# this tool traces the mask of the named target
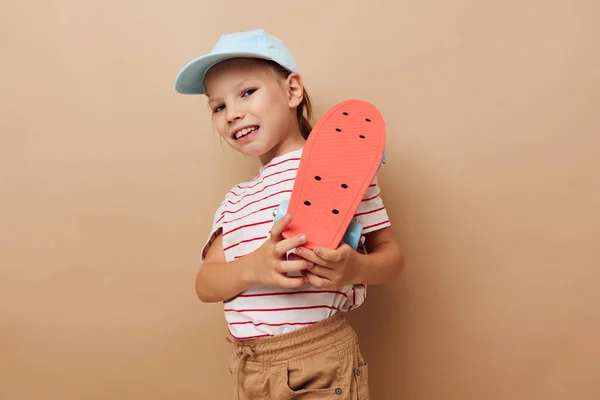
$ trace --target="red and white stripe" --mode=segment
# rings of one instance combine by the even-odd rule
[[[333,290],[320,289],[310,285],[297,289],[289,289],[256,285],[224,304],[224,311],[231,335],[238,339],[246,339],[273,336],[293,331],[320,321],[338,312],[346,312],[357,308],[366,300],[366,285],[358,284]],[[260,168],[259,173],[254,179],[234,186],[227,194],[215,213],[211,232],[202,252],[203,256],[218,230],[222,229],[223,248],[227,262],[238,259],[258,249],[268,237],[273,221],[273,210],[284,200],[289,200],[303,150],[298,150],[273,159],[269,164]],[[376,177],[369,187],[353,219],[363,225],[363,234],[391,225],[388,216],[379,193]]]

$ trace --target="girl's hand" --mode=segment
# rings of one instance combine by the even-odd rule
[[[314,251],[301,247],[295,250],[297,255],[315,264],[309,271],[303,271],[309,282],[316,287],[328,289],[337,289],[344,286],[353,284],[360,283],[360,275],[361,269],[360,258],[360,254],[347,244],[343,243],[335,250],[316,247]]]
[[[259,248],[252,253],[253,259],[250,280],[251,284],[261,284],[269,286],[278,286],[286,288],[298,288],[308,283],[308,279],[304,276],[294,277],[288,277],[287,273],[301,271],[312,267],[313,263],[304,259],[293,259],[287,260],[286,255],[287,252],[302,245],[306,242],[306,237],[302,234],[292,238],[284,239],[281,234],[285,228],[291,221],[291,215],[285,215],[273,225],[270,234],[270,238]]]

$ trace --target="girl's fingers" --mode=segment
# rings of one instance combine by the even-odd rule
[[[276,264],[276,268],[277,272],[282,273],[287,273],[299,271],[312,268],[314,264],[308,261],[304,260],[295,260],[291,261],[280,261]]]
[[[274,254],[276,258],[280,258],[284,257],[287,252],[302,245],[306,242],[306,237],[303,233],[294,237],[286,239],[281,240],[275,244],[274,249]]]
[[[309,249],[302,247],[298,247],[296,251],[297,256],[310,261],[314,263],[315,264],[327,267],[329,266],[326,260],[315,254],[315,252]]]
[[[271,229],[270,236],[271,234],[271,239],[276,242],[278,242],[282,240],[282,236],[281,235],[282,233],[289,224],[291,221],[291,215],[287,214],[281,218],[275,223]]]

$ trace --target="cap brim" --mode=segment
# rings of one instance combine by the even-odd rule
[[[271,59],[255,53],[243,53],[237,52],[235,53],[228,53],[210,54],[199,57],[191,61],[181,69],[175,80],[175,87],[176,91],[182,94],[205,94],[204,85],[204,78],[209,69],[215,65],[225,60],[233,58],[258,58],[270,60]]]

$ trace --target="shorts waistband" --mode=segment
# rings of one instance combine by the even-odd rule
[[[341,313],[337,313],[332,316],[313,325],[308,326],[289,333],[278,335],[272,337],[243,340],[232,340],[238,353],[243,354],[252,353],[252,361],[261,362],[274,362],[288,359],[318,350],[333,344],[353,337],[357,340],[356,332],[348,323],[345,316]]]

